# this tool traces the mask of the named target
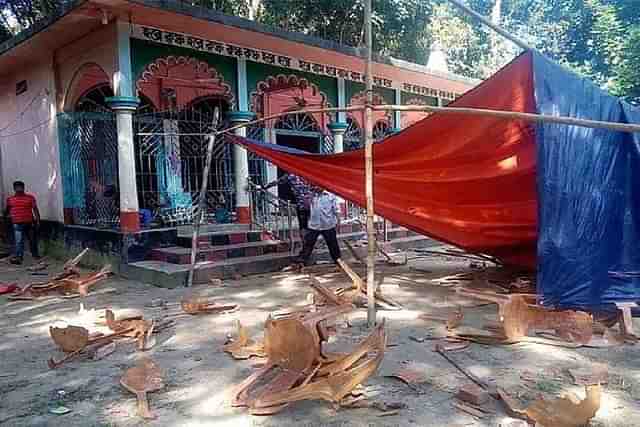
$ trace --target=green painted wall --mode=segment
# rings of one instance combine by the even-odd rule
[[[438,102],[436,98],[432,97],[413,94],[405,92],[402,92],[401,95],[402,104],[406,104],[409,100],[414,99],[420,99],[423,103],[424,105],[437,106]]]
[[[365,90],[365,84],[350,81],[346,81],[345,84],[346,101],[348,105],[353,96]],[[395,93],[393,89],[378,87],[374,87],[374,91],[383,98],[386,104],[395,104]]]
[[[252,93],[256,91],[257,85],[260,81],[263,81],[270,76],[275,77],[280,74],[287,75],[293,74],[297,76],[305,78],[312,83],[318,86],[319,90],[327,96],[327,101],[333,106],[337,106],[338,99],[337,94],[337,80],[333,78],[313,74],[300,71],[283,68],[265,64],[247,61],[247,80],[249,100]]]
[[[187,56],[195,58],[205,62],[216,69],[218,73],[222,75],[225,82],[231,86],[233,93],[237,96],[237,62],[235,58],[217,55],[181,47],[157,44],[150,42],[136,39],[132,39],[131,43],[132,71],[136,82],[146,66],[159,58],[172,55],[177,56]]]

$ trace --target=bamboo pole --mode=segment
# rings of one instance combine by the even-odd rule
[[[377,105],[372,107],[374,111],[385,111],[390,110],[427,112],[447,114],[473,115],[498,118],[508,120],[522,120],[530,122],[549,123],[562,124],[572,126],[577,126],[589,128],[604,129],[615,131],[635,133],[640,131],[640,124],[632,124],[593,120],[562,116],[553,116],[541,114],[487,109],[468,107],[454,107],[389,105]]]
[[[492,22],[485,17],[470,8],[458,0],[446,0],[459,9],[475,18],[515,44],[525,50],[533,50],[533,48],[527,44],[527,43],[516,37]]]
[[[196,266],[198,250],[198,242],[200,231],[200,227],[206,206],[206,196],[208,185],[208,179],[213,155],[213,151],[217,135],[215,132],[208,136],[208,141],[206,161],[203,173],[198,203],[198,211],[195,219],[194,228],[192,236],[191,261],[187,282],[187,287],[191,287],[193,284],[193,280]],[[213,127],[216,128],[219,122],[219,109],[216,107],[214,111]]]
[[[373,156],[373,80],[372,57],[372,0],[365,0],[365,13],[364,18],[366,46],[366,69],[365,73],[366,93],[365,116],[364,126],[365,128],[365,185],[367,220],[367,239],[368,245],[366,286],[367,284],[367,320],[370,328],[375,327],[376,321],[375,290],[376,292],[375,273],[376,237],[374,219],[374,197]]]
[[[371,107],[375,111],[386,111],[390,110],[424,112],[447,114],[473,115],[499,118],[505,120],[523,120],[529,122],[552,123],[589,128],[604,129],[615,131],[634,133],[640,132],[640,124],[631,124],[575,118],[564,116],[555,116],[532,113],[517,112],[504,110],[496,110],[468,107],[449,107],[406,105],[375,105]],[[216,136],[230,133],[236,129],[262,123],[293,113],[289,111],[259,119],[216,132]],[[342,108],[308,109],[296,110],[296,113],[316,113],[344,111],[363,111],[366,106],[353,106]],[[140,136],[152,136],[157,135],[174,136],[201,136],[210,134],[196,133],[139,133]]]

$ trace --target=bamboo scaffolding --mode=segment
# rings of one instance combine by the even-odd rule
[[[373,146],[373,78],[372,55],[372,25],[371,21],[372,15],[372,0],[366,0],[364,17],[366,48],[366,65],[365,70],[366,96],[364,130],[365,130],[365,184],[366,206],[366,224],[368,251],[366,264],[367,268],[366,284],[367,286],[367,321],[370,328],[374,327],[376,323],[376,311],[375,300],[376,286],[375,279],[376,237],[374,220],[375,212],[374,207]]]
[[[448,107],[405,105],[375,105],[371,108],[376,111],[426,112],[444,114],[471,115],[497,118],[505,120],[521,120],[529,122],[552,123],[598,129],[604,129],[621,132],[640,133],[640,124],[623,123],[575,118],[566,116],[555,116],[533,113],[528,113],[503,110],[496,110],[467,107]],[[237,129],[263,123],[293,113],[288,111],[234,126],[214,133],[217,136],[230,133]],[[316,109],[306,109],[296,110],[295,113],[314,113],[346,111],[363,111],[366,106],[354,106],[352,107]],[[141,136],[155,136],[159,135],[170,136],[208,136],[210,133],[137,133]]]
[[[200,231],[200,227],[204,213],[206,202],[206,196],[208,184],[209,173],[217,134],[213,133],[208,136],[208,142],[206,160],[204,167],[200,192],[198,202],[198,211],[195,219],[194,228],[192,236],[191,261],[186,287],[191,287],[193,284],[193,280],[196,267],[198,250],[198,243]],[[214,111],[213,126],[215,130],[219,122],[219,111],[217,107]]]

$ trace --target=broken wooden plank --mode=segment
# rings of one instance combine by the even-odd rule
[[[486,390],[480,387],[476,384],[466,384],[459,389],[455,396],[458,399],[464,402],[479,406],[485,404],[489,400],[489,396]]]

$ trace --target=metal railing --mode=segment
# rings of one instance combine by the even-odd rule
[[[257,228],[269,234],[276,240],[283,242],[288,242],[291,253],[295,251],[294,230],[298,226],[293,222],[297,220],[295,213],[295,207],[291,202],[281,199],[262,187],[248,180],[248,191],[250,196],[251,228],[253,229]]]

